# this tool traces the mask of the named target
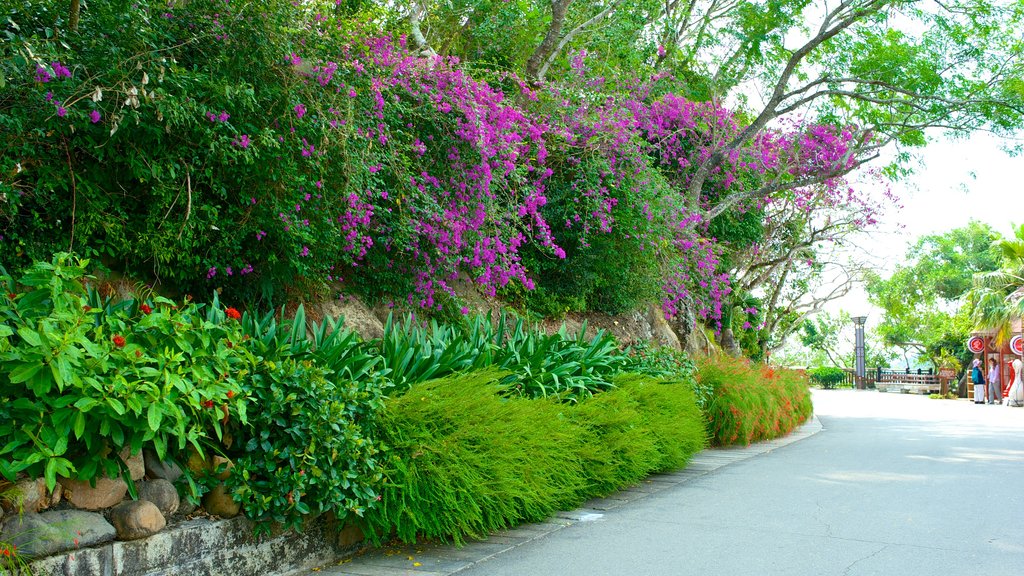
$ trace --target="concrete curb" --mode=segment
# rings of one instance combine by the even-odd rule
[[[451,545],[429,544],[401,545],[369,550],[364,554],[313,570],[291,571],[291,575],[352,576],[449,576],[528,543],[575,524],[596,519],[605,511],[611,510],[710,473],[727,465],[761,455],[796,442],[820,432],[823,428],[817,417],[813,415],[810,420],[785,437],[744,447],[710,448],[696,455],[684,469],[676,472],[652,475],[638,484],[606,497],[590,500],[577,510],[556,513],[553,517],[543,522],[523,525],[493,534],[484,540],[471,542],[460,548]]]

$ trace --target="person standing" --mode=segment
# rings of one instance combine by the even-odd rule
[[[1002,404],[1002,389],[1000,379],[1000,372],[998,362],[995,358],[989,358],[989,368],[987,376],[988,386],[988,404]]]
[[[985,378],[981,366],[981,359],[974,359],[972,364],[971,379],[974,386],[974,404],[984,404],[985,388]]]

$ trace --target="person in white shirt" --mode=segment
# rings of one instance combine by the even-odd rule
[[[989,358],[989,370],[987,375],[988,387],[988,404],[1002,404],[1002,389],[1000,381],[999,366],[996,358]]]

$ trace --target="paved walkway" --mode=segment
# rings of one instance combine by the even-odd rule
[[[460,548],[451,545],[429,544],[394,546],[370,550],[356,557],[312,571],[304,571],[299,574],[327,576],[446,576],[464,571],[490,559],[574,525],[599,520],[607,512],[701,477],[730,464],[755,457],[801,440],[820,431],[823,425],[815,417],[786,437],[745,447],[721,448],[708,449],[695,456],[686,468],[678,472],[654,475],[634,486],[607,497],[588,501],[580,509],[559,513],[545,522],[524,525],[494,534],[485,540],[471,542]]]

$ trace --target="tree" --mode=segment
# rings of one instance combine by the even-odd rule
[[[974,287],[970,294],[971,316],[977,329],[994,331],[997,342],[1006,342],[1011,335],[1014,322],[1020,322],[1024,315],[1024,223],[1014,230],[1014,237],[998,239],[992,243],[993,250],[998,254],[1000,261],[998,269],[974,275]]]
[[[998,236],[988,225],[973,221],[966,226],[940,235],[931,235],[920,238],[907,251],[906,264],[897,266],[888,279],[872,273],[866,283],[870,301],[885,311],[878,330],[886,344],[903,350],[904,354],[915,352],[926,355],[934,364],[943,353],[957,355],[970,328],[959,309],[971,287],[974,276],[995,270],[999,267],[996,255],[989,247]]]
[[[777,350],[790,334],[800,329],[806,319],[820,311],[828,303],[848,294],[856,282],[862,279],[865,269],[863,264],[852,260],[843,248],[854,242],[856,237],[874,225],[880,206],[854,197],[848,203],[835,203],[824,196],[808,191],[781,195],[762,210],[761,239],[729,252],[729,259],[733,266],[731,272],[735,294],[757,293],[760,301],[758,312],[761,322],[757,331],[759,347],[770,352]]]

